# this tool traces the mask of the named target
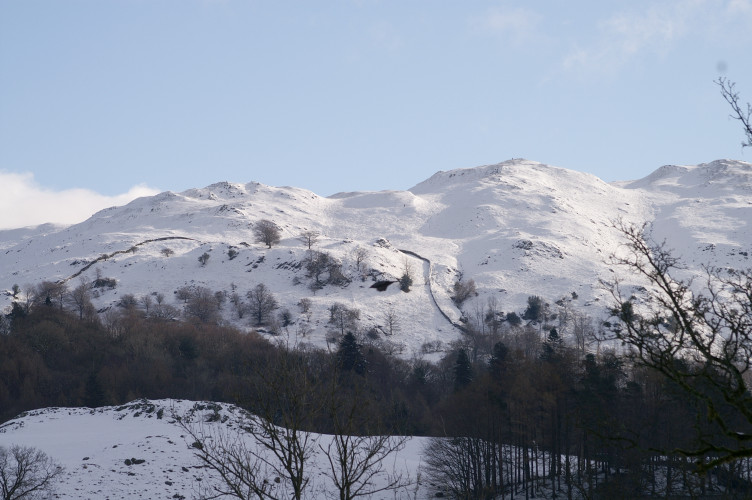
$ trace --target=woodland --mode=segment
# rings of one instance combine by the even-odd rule
[[[210,323],[176,321],[151,314],[131,302],[103,321],[96,315],[84,315],[49,296],[26,307],[16,306],[7,318],[0,340],[0,422],[27,410],[52,406],[98,406],[123,404],[138,398],[177,398],[235,403],[252,412],[285,422],[285,412],[303,408],[293,424],[304,431],[335,433],[333,412],[349,412],[347,432],[354,435],[409,435],[434,437],[424,451],[426,474],[437,493],[457,498],[531,498],[542,495],[563,498],[637,498],[641,496],[692,497],[727,495],[733,499],[752,495],[752,465],[746,456],[725,457],[720,449],[693,456],[682,450],[702,449],[704,441],[732,448],[738,445],[708,415],[708,406],[655,367],[606,347],[592,353],[558,336],[554,317],[523,321],[517,315],[481,331],[470,329],[434,363],[419,356],[407,360],[384,352],[366,336],[347,331],[329,351],[302,344],[290,347],[261,336]],[[726,406],[714,408],[736,432],[748,430],[750,424]],[[541,300],[532,296],[523,317],[530,317]]]

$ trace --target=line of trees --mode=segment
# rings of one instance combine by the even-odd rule
[[[343,436],[344,441],[320,444],[331,454],[334,471],[348,450],[368,448],[368,435],[433,435],[426,453],[427,479],[437,491],[466,498],[518,498],[534,496],[632,498],[640,494],[689,494],[724,490],[739,495],[751,491],[749,459],[729,460],[723,466],[709,463],[718,453],[706,453],[707,471],[696,475],[696,463],[677,450],[693,449],[699,443],[697,429],[706,440],[719,436],[718,428],[703,421],[705,407],[656,370],[635,364],[634,359],[608,350],[585,355],[572,341],[565,342],[551,324],[542,329],[530,326],[507,327],[484,343],[468,337],[448,348],[440,362],[394,358],[346,331],[331,353],[317,349],[293,350],[273,346],[261,337],[210,324],[157,321],[141,314],[123,315],[117,330],[51,303],[12,317],[9,331],[0,336],[0,419],[5,420],[27,409],[51,406],[97,406],[122,403],[139,398],[177,398],[233,402],[279,426]],[[307,408],[319,407],[295,424],[290,397],[303,391]],[[281,389],[271,382],[280,377],[293,386]],[[289,378],[291,364],[307,374]],[[366,441],[348,441],[344,436],[361,436]],[[302,383],[316,380],[316,391]]]

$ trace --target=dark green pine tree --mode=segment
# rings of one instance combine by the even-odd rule
[[[352,332],[347,332],[340,341],[336,355],[338,368],[343,371],[354,371],[361,375],[365,373],[366,369],[366,362],[356,338]]]
[[[563,340],[556,329],[557,328],[552,328],[543,344],[541,355],[541,360],[552,362],[558,358],[561,352],[563,345]]]
[[[11,321],[17,318],[23,318],[27,316],[27,312],[19,303],[14,301],[12,304],[11,312],[7,316]]]
[[[529,296],[527,300],[528,304],[526,309],[523,315],[523,319],[535,321],[539,321],[542,317],[544,306],[543,299],[538,296]]]
[[[413,280],[411,276],[408,272],[406,272],[400,277],[399,281],[400,285],[400,289],[404,292],[410,292],[410,288],[413,284]]]
[[[494,344],[491,357],[489,360],[488,366],[489,372],[494,379],[499,380],[504,374],[506,367],[506,360],[508,352],[508,349],[503,342],[498,342]]]
[[[85,384],[84,405],[90,408],[95,408],[103,406],[106,404],[106,394],[104,389],[101,384],[97,375],[95,372],[91,372],[88,376]]]
[[[455,381],[455,392],[465,387],[471,383],[473,379],[473,373],[471,364],[465,349],[459,349],[454,369]]]

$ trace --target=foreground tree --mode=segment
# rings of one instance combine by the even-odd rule
[[[466,436],[449,438],[435,437],[429,439],[423,451],[424,467],[429,482],[437,491],[448,492],[452,498],[461,499],[475,499],[494,498],[492,488],[485,473],[487,469],[486,464],[494,462],[496,451],[491,444],[479,438]]]
[[[221,481],[211,486],[216,494],[207,498],[216,498],[224,494],[240,498],[291,498],[297,500],[304,498],[310,479],[310,462],[316,453],[318,436],[308,431],[323,409],[321,393],[321,381],[314,377],[304,359],[294,352],[281,350],[267,360],[267,366],[254,365],[254,369],[265,374],[252,380],[252,401],[248,401],[250,411],[248,424],[242,427],[250,441],[247,446],[238,434],[181,423],[194,440],[195,455],[208,467],[219,474]]]
[[[194,454],[207,469],[215,472],[218,478],[210,477],[199,483],[199,498],[214,498],[225,496],[246,500],[255,498],[262,500],[278,498],[277,485],[269,476],[269,471],[264,462],[257,457],[257,451],[247,446],[245,441],[232,432],[223,427],[203,425],[194,426],[181,419],[177,420],[193,441]]]
[[[319,444],[329,466],[328,474],[334,484],[340,500],[351,500],[361,497],[370,497],[378,493],[389,491],[397,492],[410,484],[409,479],[393,469],[389,470],[385,461],[404,448],[407,437],[392,435],[392,430],[381,425],[369,400],[364,394],[364,387],[360,380],[355,380],[350,391],[344,392],[334,385],[328,395],[328,417],[333,428],[333,433],[327,445]]]
[[[616,303],[614,311],[622,326],[613,330],[609,337],[630,346],[633,359],[639,364],[655,369],[705,409],[705,419],[698,418],[696,445],[676,451],[695,459],[700,471],[741,458],[752,457],[752,396],[749,391],[750,369],[752,365],[752,270],[741,271],[707,267],[703,287],[694,287],[691,280],[677,278],[684,266],[666,247],[651,240],[644,227],[618,226],[627,241],[627,255],[612,258],[616,263],[644,279],[647,285],[642,292],[625,298],[626,294],[618,280],[609,284]]]
[[[742,142],[742,147],[752,147],[752,105],[749,103],[746,104],[746,110],[741,107],[739,95],[735,88],[735,83],[725,78],[721,77],[714,82],[721,88],[721,94],[730,106],[733,112],[730,116],[734,119],[740,121],[747,140]]]
[[[30,499],[50,496],[56,479],[64,470],[43,452],[37,449],[29,447],[14,446],[7,448],[0,446],[0,494],[3,500]]]

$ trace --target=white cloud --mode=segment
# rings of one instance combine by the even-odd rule
[[[477,30],[481,31],[488,32],[507,37],[515,43],[522,43],[531,39],[538,35],[538,25],[541,17],[535,12],[528,9],[522,8],[507,9],[499,7],[496,7],[488,10],[482,15],[472,19],[472,24]]]
[[[99,210],[112,206],[125,204],[138,197],[158,194],[157,190],[141,185],[134,186],[125,193],[114,196],[107,196],[85,189],[71,189],[59,191],[50,190],[39,185],[31,173],[16,173],[0,171],[0,229],[8,229],[34,225],[49,222],[67,224],[81,222]]]
[[[393,26],[385,23],[380,23],[374,24],[369,28],[369,33],[372,43],[377,47],[392,51],[400,49],[404,45],[402,37]]]
[[[563,62],[564,68],[570,70],[588,69],[608,72],[617,69],[633,59],[646,52],[660,55],[668,52],[675,43],[689,34],[693,23],[705,3],[703,0],[686,0],[679,2],[653,5],[645,11],[635,12],[621,12],[598,22],[596,28],[597,38],[586,47],[577,46],[566,55]]]
[[[682,0],[680,1],[655,3],[643,10],[622,11],[600,21],[593,27],[596,34],[595,38],[584,43],[578,39],[564,57],[562,66],[567,70],[606,73],[612,73],[633,62],[645,57],[663,57],[670,53],[683,42],[691,38],[709,41],[716,41],[722,38],[733,38],[738,44],[741,39],[750,39],[749,22],[752,22],[752,0]]]
[[[752,1],[748,0],[731,0],[728,4],[726,9],[727,13],[732,14],[739,14],[747,16],[752,15]]]

